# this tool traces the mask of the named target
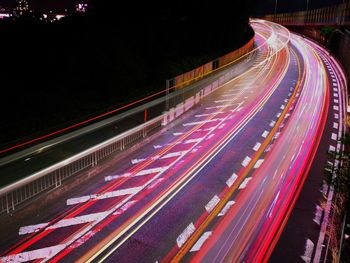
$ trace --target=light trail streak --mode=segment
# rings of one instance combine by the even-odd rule
[[[254,240],[258,240],[252,243],[252,237],[251,230],[248,232],[242,232],[242,237],[235,242],[239,245],[227,251],[227,255],[219,258],[232,262],[240,261],[244,259],[244,253],[247,253],[245,260],[248,262],[265,262],[271,253],[286,222],[298,194],[305,179],[304,175],[308,170],[315,151],[306,150],[302,155],[300,148],[316,149],[320,139],[310,134],[323,131],[325,116],[327,113],[328,84],[324,73],[319,73],[314,80],[310,78],[311,73],[306,73],[304,88],[299,102],[281,137],[285,137],[289,127],[292,127],[291,122],[294,118],[296,123],[301,123],[307,121],[305,126],[299,126],[299,132],[304,132],[305,140],[301,140],[301,147],[299,148],[293,147],[299,150],[296,160],[292,150],[289,149],[293,155],[289,160],[294,160],[294,166],[288,166],[288,170],[284,170],[279,177],[281,181],[273,186],[275,190],[271,189],[267,191],[273,193],[277,190],[278,196],[276,200],[276,195],[272,194],[268,197],[264,198],[261,202],[267,204],[270,197],[273,206],[279,205],[280,209],[268,210],[268,215],[277,211],[282,211],[273,216],[274,222],[265,221],[265,225],[260,230]],[[266,158],[268,163],[264,162],[260,168],[259,173],[264,174],[268,173],[268,169],[274,169],[269,160],[268,156],[273,154],[278,155],[278,151],[275,147],[284,148],[277,143]],[[251,218],[250,223],[244,222],[245,228],[254,227],[253,220],[260,223],[259,219],[265,206],[258,206],[254,208],[260,212],[253,216],[249,214]],[[208,250],[210,244],[213,245],[210,239],[204,245],[201,250],[193,259],[197,260],[201,260]],[[312,92],[306,95],[305,89],[313,90],[315,86],[322,87],[316,92]],[[310,111],[306,109],[305,105],[319,105],[321,109],[316,107]],[[312,50],[310,55],[315,57],[316,65],[321,63],[316,54]],[[311,63],[305,59],[305,68],[309,71],[312,67]],[[278,186],[283,184],[293,188],[288,191],[286,187],[282,188],[282,193]],[[298,175],[293,179],[287,175],[283,176],[287,171],[291,174]],[[216,240],[220,234],[216,233],[214,228],[213,235],[213,241],[216,234]],[[302,138],[302,135],[297,136],[289,132],[291,137]],[[308,115],[317,116],[308,122]],[[281,201],[283,196],[288,196],[289,200]],[[246,196],[251,194],[248,185]],[[243,201],[237,196],[236,203]],[[293,167],[302,167],[298,172]],[[243,212],[236,212],[237,216],[243,214]],[[316,101],[315,103],[309,103],[310,99]],[[304,58],[310,56],[303,54]],[[305,47],[299,47],[300,51]],[[289,139],[286,141],[293,141],[293,139]],[[318,67],[317,70],[324,70]],[[322,77],[317,81],[318,76]],[[252,185],[250,189],[255,189]],[[300,115],[295,114],[299,111]],[[273,160],[278,160],[278,158],[274,158]],[[272,226],[267,227],[270,223]]]
[[[298,80],[291,86],[287,86],[288,98],[286,93],[279,102],[273,118],[266,121],[268,127],[261,130],[249,148],[249,155],[242,152],[241,166],[239,172],[233,172],[223,181],[224,187],[221,192],[208,196],[201,215],[186,224],[175,243],[182,244],[173,247],[163,260],[176,262],[189,256],[192,261],[202,260],[209,255],[218,260],[238,261],[245,259],[256,261],[266,261],[275,245],[288,217],[305,178],[305,173],[310,167],[305,160],[312,160],[315,150],[309,150],[320,142],[313,135],[323,130],[328,94],[328,81],[321,60],[311,44],[297,38],[281,27],[267,22],[255,21],[256,38],[263,42],[261,49],[264,57],[242,75],[234,78],[223,85],[220,89],[226,89],[222,100],[214,99],[211,105],[205,105],[202,112],[198,112],[190,121],[183,122],[181,130],[171,133],[174,137],[162,144],[156,144],[154,153],[132,159],[132,166],[125,171],[106,176],[105,185],[91,193],[67,200],[72,206],[60,215],[48,222],[21,228],[27,237],[8,250],[0,260],[16,258],[23,256],[32,260],[56,262],[66,258],[72,252],[107,226],[118,221],[117,226],[107,235],[100,237],[99,243],[89,247],[81,258],[80,262],[103,261],[109,258],[147,224],[157,216],[183,191],[189,188],[194,179],[204,172],[237,136],[243,132],[257,115],[267,111],[264,107],[278,89],[293,62],[298,68]],[[58,241],[56,245],[43,250],[31,250],[32,246],[47,239],[57,231],[62,230],[68,225],[77,227]],[[131,206],[138,209],[122,221],[121,217]],[[298,54],[288,47],[290,38]],[[218,250],[214,240],[222,240],[222,246]],[[303,70],[300,69],[300,55],[303,59]],[[111,203],[99,204],[113,198]],[[142,208],[136,206],[144,199]],[[213,225],[213,229],[208,229],[208,225]],[[226,98],[232,95],[232,100]],[[233,201],[232,194],[236,194]],[[99,211],[93,209],[105,209]]]

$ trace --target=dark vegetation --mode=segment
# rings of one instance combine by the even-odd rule
[[[332,158],[339,161],[340,165],[337,167],[328,166],[326,169],[325,176],[327,183],[333,186],[335,191],[335,196],[332,201],[333,214],[330,221],[328,233],[330,240],[332,255],[335,262],[350,262],[350,242],[349,237],[350,231],[349,227],[350,221],[349,219],[350,215],[350,191],[349,193],[350,185],[350,137],[348,133],[341,139],[341,142],[344,146],[344,150],[340,155],[332,152],[330,154]],[[342,253],[338,253],[340,249]]]
[[[251,37],[252,32],[248,25],[249,10],[252,10],[253,0],[235,1],[229,4],[222,1],[209,2],[201,1],[163,1],[156,5],[142,0],[143,4],[127,1],[126,5],[120,6],[120,1],[96,0],[89,13],[83,15],[73,14],[55,22],[48,22],[38,13],[28,13],[19,18],[0,21],[0,52],[1,56],[0,71],[1,99],[0,140],[0,149],[23,140],[38,136],[106,111],[154,92],[165,88],[165,80],[196,67],[243,45]]]

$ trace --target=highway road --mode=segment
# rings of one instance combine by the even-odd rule
[[[327,73],[330,69],[325,66],[326,51],[279,25],[260,20],[252,20],[251,24],[256,33],[255,41],[258,49],[254,62],[242,73],[205,98],[200,104],[177,120],[150,142],[141,146],[118,162],[106,173],[99,175],[93,184],[79,186],[32,215],[25,215],[14,228],[8,220],[11,233],[0,238],[0,262],[9,262],[172,262],[263,262],[268,260],[288,218],[304,182],[318,146],[330,105],[329,94],[334,83]]]
[[[57,163],[65,160],[94,146],[104,142],[133,128],[145,122],[145,109],[147,112],[147,121],[161,115],[166,107],[165,89],[156,93],[93,118],[73,125],[64,129],[66,133],[61,130],[42,136],[48,138],[35,138],[41,143],[33,143],[27,142],[30,146],[21,150],[20,144],[0,151],[0,188],[4,187]],[[255,57],[254,49],[244,60],[237,62],[219,70],[203,79],[197,81],[189,86],[189,91],[194,91],[206,86],[210,85],[221,78],[229,72],[232,72],[231,77],[235,77],[248,70],[252,65],[253,61],[251,58]],[[182,90],[174,91],[173,89],[168,98],[174,101],[182,94]],[[11,149],[15,147],[20,149]],[[59,136],[61,132],[63,135]]]

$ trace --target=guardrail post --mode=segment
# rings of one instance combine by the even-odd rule
[[[12,205],[12,210],[14,211],[15,210],[14,205],[14,203],[13,192],[11,193]]]
[[[8,194],[6,194],[6,208],[8,214],[9,212],[9,207]]]
[[[91,162],[92,160],[92,167],[96,166],[95,165],[95,157],[96,153],[95,151],[92,155],[91,160],[92,158]]]
[[[60,186],[62,181],[61,179],[61,175],[60,170],[58,170],[56,176],[56,187]]]
[[[166,105],[165,110],[168,111],[169,107],[169,92],[170,84],[170,80],[168,80],[170,79],[166,80]]]

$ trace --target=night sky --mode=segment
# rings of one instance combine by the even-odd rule
[[[73,10],[76,3],[83,2],[88,2],[89,4],[90,0],[28,0],[31,7],[36,10],[43,11],[47,11],[51,10],[56,11],[62,11],[66,9]],[[307,0],[292,0],[294,1],[286,0],[277,0],[278,5],[277,12],[299,11],[300,10],[306,9]],[[255,13],[259,14],[274,13],[275,4],[276,0],[260,0],[257,1]],[[309,0],[309,9],[311,9],[326,6],[343,2],[343,0],[321,0],[323,1],[315,0]],[[9,7],[13,7],[15,0],[0,0],[0,6]],[[234,7],[235,0],[231,0]]]
[[[73,9],[75,4],[79,2],[85,2],[89,3],[90,0],[37,0],[29,0],[29,3],[32,8],[36,10],[46,11],[53,10],[62,10],[66,9],[71,10]],[[296,11],[306,9],[306,4],[307,0],[292,0],[294,1],[286,0],[277,0],[278,6],[278,12]],[[256,12],[257,14],[270,13],[274,12],[275,0],[263,0],[258,2],[260,3],[257,5]],[[325,6],[336,3],[340,3],[344,0],[321,0],[323,1],[315,0],[309,0],[309,9]],[[6,7],[13,7],[15,3],[15,0],[0,0],[0,5]],[[231,1],[234,3],[234,0]]]
[[[91,0],[29,0],[29,4],[33,9],[42,11],[57,10],[62,10],[66,9],[71,10],[73,9],[75,4],[79,2],[85,2],[89,3]],[[277,0],[278,6],[277,11],[279,12],[296,11],[306,9],[307,0],[292,0],[294,1],[286,0]],[[262,0],[258,2],[255,12],[258,14],[273,13],[276,0]],[[311,9],[338,3],[340,3],[344,0],[321,0],[323,1],[315,0],[309,0],[309,8]],[[15,4],[15,0],[0,0],[0,5],[7,7],[11,7]],[[231,0],[234,5],[235,1]]]
[[[28,0],[30,8],[41,11],[51,11],[49,10],[58,11],[62,11],[66,9],[71,10],[73,10],[76,3],[82,3],[80,2],[88,3],[91,1],[89,0]],[[8,7],[11,8],[15,5],[16,1],[14,0],[0,0],[0,6]]]

